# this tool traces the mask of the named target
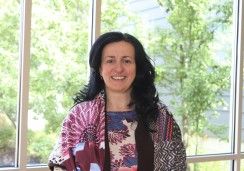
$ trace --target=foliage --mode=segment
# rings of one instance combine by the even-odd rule
[[[204,136],[207,130],[219,134],[222,132],[215,132],[219,129],[209,129],[213,127],[208,120],[215,116],[216,112],[208,113],[215,110],[219,106],[225,104],[221,96],[224,91],[228,90],[230,83],[229,77],[230,71],[230,64],[220,64],[214,57],[210,50],[211,43],[214,41],[217,28],[217,26],[223,24],[218,22],[224,22],[213,17],[213,20],[209,20],[207,14],[211,13],[213,14],[219,12],[215,10],[216,4],[213,4],[208,1],[197,0],[191,1],[178,0],[174,1],[162,0],[158,0],[159,3],[167,9],[167,17],[171,27],[158,30],[158,35],[160,35],[156,43],[159,45],[154,48],[154,52],[157,56],[161,56],[163,59],[162,65],[158,65],[159,69],[159,81],[161,86],[165,87],[172,97],[172,105],[174,106],[175,112],[181,119],[181,123],[183,135],[186,146],[189,144],[188,140],[192,135],[201,137]],[[226,12],[226,20],[230,21],[231,14]],[[218,9],[223,6],[219,4]],[[231,59],[231,55],[227,58]]]
[[[115,31],[128,32],[131,34],[137,34],[138,32],[139,31],[135,31],[141,27],[137,25],[140,23],[141,19],[131,12],[127,10],[128,4],[129,4],[129,0],[120,1],[112,0],[107,0],[102,3],[101,26],[101,31],[102,33],[110,31]]]
[[[56,131],[67,112],[72,105],[72,97],[86,81],[86,72],[87,68],[86,63],[88,43],[88,22],[84,18],[88,16],[89,7],[87,1],[82,2],[80,1],[38,1],[33,6],[32,37],[31,61],[30,80],[30,109],[35,113],[44,117],[47,121],[47,131]],[[50,14],[53,17],[49,17]]]
[[[101,32],[116,30],[127,31],[139,37],[153,56],[161,62],[157,62],[156,68],[159,76],[157,80],[160,86],[165,89],[171,95],[176,114],[180,117],[184,139],[187,146],[188,136],[203,136],[206,129],[224,140],[223,125],[217,127],[212,125],[208,122],[209,118],[218,115],[214,113],[207,114],[223,103],[222,94],[228,88],[229,82],[230,65],[217,63],[211,52],[211,44],[215,40],[216,32],[220,29],[226,29],[231,24],[232,2],[228,1],[217,3],[201,0],[188,1],[180,0],[157,0],[166,9],[168,22],[170,23],[170,28],[161,28],[155,32],[143,25],[143,19],[127,11],[125,7],[128,1],[106,0],[102,7],[102,25]],[[42,118],[46,121],[45,130],[34,131],[30,129],[28,133],[28,149],[29,163],[46,163],[49,154],[56,140],[56,134],[60,129],[60,124],[72,105],[72,97],[86,81],[88,46],[88,24],[89,0],[66,0],[62,1],[54,0],[52,1],[33,1],[32,10],[31,66],[30,70],[29,119]],[[16,117],[18,85],[18,69],[19,15],[16,9],[19,4],[15,1],[4,1],[4,8],[0,10],[0,62],[0,114],[6,116],[11,121],[8,126],[0,127],[0,148],[4,148],[8,145],[14,143]],[[214,14],[212,18],[205,14]]]
[[[8,149],[15,148],[15,129],[13,127],[12,123],[7,116],[8,115],[6,115],[2,113],[0,113],[0,143],[1,141],[0,146],[0,152],[5,150]]]
[[[190,164],[188,169],[191,170],[192,170],[203,171],[201,170],[207,171],[211,170],[212,171],[228,171],[230,170],[229,161],[225,160],[227,161],[220,161],[208,162],[204,162],[196,164]]]
[[[47,162],[47,158],[49,155],[51,150],[53,149],[54,143],[56,141],[57,137],[55,134],[46,134],[46,133],[42,131],[38,131],[32,132],[34,131],[29,131],[28,134],[28,156],[30,157],[29,160],[30,164],[42,163],[46,163]]]
[[[19,40],[18,35],[19,23],[18,12],[16,8],[19,4],[15,1],[13,2],[9,1],[1,5],[2,2],[0,2],[1,7],[0,8],[0,38],[1,36],[0,45],[0,101],[0,113],[6,115],[12,122],[12,127],[16,127],[15,123],[16,117],[17,102],[18,84],[18,44]],[[2,5],[4,7],[2,10]]]
[[[10,160],[12,160],[14,156],[14,152],[16,139],[16,111],[17,107],[18,85],[18,45],[19,39],[18,35],[19,25],[18,10],[15,8],[19,6],[17,1],[0,1],[0,37],[1,35],[0,44],[0,161],[4,160],[4,155],[3,154],[7,155]],[[5,163],[0,163],[1,167],[2,166],[8,165],[14,161],[6,161]]]
[[[88,1],[33,1],[32,10],[32,28],[31,51],[30,85],[29,100],[29,120],[41,117],[47,121],[39,124],[46,124],[46,133],[42,132],[36,133],[35,136],[31,136],[31,140],[28,147],[29,155],[38,162],[46,162],[51,144],[54,145],[55,141],[46,137],[53,133],[59,131],[61,122],[73,103],[72,97],[86,81],[86,75],[87,67],[86,63],[88,43],[88,22],[87,18],[89,10]],[[2,38],[0,42],[0,83],[0,114],[8,117],[13,124],[7,127],[1,127],[1,132],[0,139],[6,141],[0,141],[2,146],[6,149],[6,145],[9,145],[9,141],[15,140],[15,130],[18,88],[18,62],[19,24],[18,3],[15,1],[8,1],[1,6],[0,17],[0,34]],[[37,144],[45,147],[39,155]],[[29,131],[28,135],[33,133]],[[46,138],[40,139],[41,136]]]

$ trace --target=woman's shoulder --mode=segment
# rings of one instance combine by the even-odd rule
[[[173,114],[171,112],[168,108],[168,106],[164,103],[160,102],[158,103],[159,115],[166,117],[170,117],[173,118]]]
[[[161,130],[163,135],[163,139],[167,140],[180,139],[181,139],[181,131],[179,126],[174,116],[165,104],[161,103],[158,104],[159,108],[159,115],[157,120],[157,124],[158,128],[161,128],[158,130]]]
[[[91,100],[81,102],[76,104],[70,109],[63,122],[63,123],[76,122],[82,122],[80,121],[87,122],[91,122],[97,118],[98,117],[101,119],[99,120],[103,120],[104,104],[103,100],[101,98],[97,97]]]
[[[100,108],[104,107],[104,103],[105,105],[104,101],[103,97],[102,97],[99,95],[97,95],[94,99],[90,100],[85,100],[87,101],[80,102],[74,105],[70,110],[71,113],[79,113],[84,111],[85,110],[90,110],[96,108]]]
[[[182,138],[181,131],[179,126],[174,118],[173,114],[171,113],[166,105],[161,103],[160,105],[159,103],[159,109],[160,113],[157,122],[157,131],[154,136],[155,146],[155,170],[186,170],[186,153],[184,144],[182,140]]]

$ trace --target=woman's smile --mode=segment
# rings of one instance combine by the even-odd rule
[[[112,76],[112,79],[117,80],[123,80],[127,77],[123,76]]]
[[[115,42],[107,44],[104,48],[102,54],[102,60],[100,70],[100,74],[103,80],[104,80],[105,86],[106,91],[113,92],[118,92],[129,93],[131,89],[131,86],[135,78],[136,73],[135,54],[134,46],[127,42],[123,41],[118,41],[120,42]]]

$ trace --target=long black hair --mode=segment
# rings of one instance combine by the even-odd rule
[[[135,106],[135,110],[139,119],[143,122],[147,130],[151,130],[149,126],[151,122],[155,121],[159,113],[158,108],[159,97],[154,84],[155,76],[155,69],[151,62],[151,60],[145,51],[142,45],[138,39],[131,35],[127,33],[115,32],[108,32],[101,35],[95,42],[92,47],[90,51],[89,58],[90,72],[90,76],[88,84],[81,90],[77,93],[74,99],[74,103],[77,104],[81,102],[91,100],[95,98],[105,87],[104,82],[101,78],[99,71],[101,64],[102,52],[104,47],[108,44],[114,42],[125,41],[129,43],[134,47],[135,51],[136,73],[136,77],[132,84],[132,88],[131,95],[132,101]]]

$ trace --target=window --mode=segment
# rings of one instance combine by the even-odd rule
[[[0,118],[0,140],[0,169],[10,168],[23,169],[27,168],[32,169],[47,169],[46,164],[50,153],[57,138],[57,134],[60,130],[61,122],[72,105],[73,101],[72,97],[86,81],[87,77],[87,51],[91,34],[90,31],[90,15],[91,3],[88,1],[69,1],[65,2],[59,1],[23,1],[19,4],[15,1],[1,2],[1,10],[0,14],[1,26],[0,32],[2,36],[0,52],[1,61],[0,65],[1,71],[1,89],[0,93],[1,97]]]
[[[72,106],[73,102],[72,98],[75,94],[85,82],[87,77],[86,73],[87,69],[87,58],[89,23],[89,1],[46,1],[32,0],[32,7],[31,49],[30,64],[29,100],[28,117],[28,144],[27,148],[28,152],[28,164],[45,164],[60,131],[60,127],[61,123],[68,111]]]
[[[236,81],[233,81],[236,76],[234,72],[237,68],[233,68],[236,58],[235,53],[236,27],[234,19],[238,15],[236,2],[230,0],[220,1],[168,1],[160,0],[156,1],[148,0],[129,0],[118,3],[114,0],[102,1],[101,26],[102,32],[114,30],[120,30],[134,34],[143,42],[150,57],[154,60],[158,75],[157,84],[161,100],[170,108],[181,127],[183,137],[187,150],[189,164],[188,168],[195,171],[202,170],[229,170],[234,167],[232,159],[237,151],[235,151],[236,146],[234,130],[237,126],[235,120],[239,112],[232,110],[236,108],[233,95],[235,91]],[[205,162],[208,161],[214,160],[214,162]]]
[[[101,19],[102,23],[101,27],[102,31],[115,30],[120,30],[132,32],[140,38],[144,44],[149,55],[155,62],[158,73],[158,78],[157,83],[161,99],[170,107],[181,126],[187,150],[188,155],[212,154],[217,153],[225,153],[231,151],[231,143],[229,134],[231,126],[229,125],[230,115],[230,96],[232,56],[234,37],[232,15],[232,1],[210,2],[212,3],[200,2],[186,2],[180,1],[169,4],[165,1],[157,1],[146,0],[142,1],[136,0],[132,1],[128,0],[120,4],[116,9],[113,4],[117,1],[105,1],[102,5],[103,11]],[[107,18],[108,13],[112,13],[117,18]],[[114,25],[107,25],[109,19],[113,21]],[[227,12],[220,10],[226,8]],[[130,22],[122,22],[127,21],[130,17]],[[212,148],[216,146],[220,148]]]
[[[131,33],[140,39],[149,55],[154,61],[158,75],[157,84],[161,100],[168,105],[180,125],[187,148],[187,156],[188,167],[191,171],[214,170],[244,170],[243,163],[243,119],[242,115],[243,91],[243,30],[243,4],[241,0],[205,1],[192,1],[140,0],[126,0],[122,1],[112,0],[92,0],[50,1],[46,0],[20,1],[0,1],[0,105],[0,170],[8,170],[12,168],[16,170],[26,169],[31,170],[47,170],[47,158],[60,130],[60,124],[73,103],[72,97],[87,80],[87,61],[89,45],[100,33],[114,30]]]
[[[20,4],[16,1],[11,0],[7,2],[0,1],[0,37],[1,35],[0,44],[0,167],[5,167],[14,166],[16,162],[15,153],[16,155],[16,140],[17,116],[18,94],[18,85],[19,57],[18,53],[19,31],[19,12]]]

